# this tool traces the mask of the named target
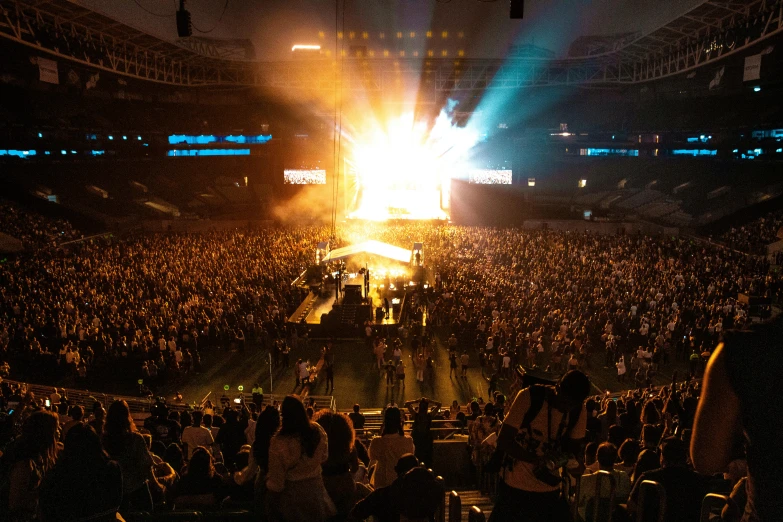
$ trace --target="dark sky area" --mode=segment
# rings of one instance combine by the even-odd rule
[[[503,58],[512,44],[532,44],[550,49],[558,56],[565,56],[570,43],[580,35],[607,34],[630,31],[650,31],[685,12],[704,0],[525,0],[525,20],[509,20],[509,0],[484,1],[473,0],[345,0],[345,46],[359,45],[378,52],[390,48],[392,55],[402,50],[433,49],[438,57],[445,50],[451,57],[461,50],[466,58]],[[220,21],[226,0],[188,0],[185,5],[192,14],[195,35],[216,38],[249,38],[254,44],[259,60],[281,60],[290,58],[293,44],[319,44],[333,52],[336,26],[334,0],[230,0]],[[178,0],[74,0],[80,4],[164,39],[176,40],[175,12]],[[426,39],[426,31],[432,31],[432,38]],[[402,39],[397,39],[397,32],[402,32]],[[349,39],[350,32],[354,32],[354,40]]]

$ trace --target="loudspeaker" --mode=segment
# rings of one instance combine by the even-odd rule
[[[510,19],[523,19],[524,7],[524,0],[510,0]]]
[[[184,6],[184,2],[185,1],[181,0],[180,5],[180,9],[176,13],[176,17],[177,31],[178,37],[184,38],[192,36],[192,30],[191,15],[189,11],[185,10]]]

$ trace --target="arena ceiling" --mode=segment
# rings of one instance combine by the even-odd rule
[[[704,1],[656,29],[623,37],[588,50],[583,55],[560,59],[518,57],[487,59],[435,56],[379,58],[349,55],[340,60],[322,57],[316,60],[258,61],[246,59],[252,56],[252,46],[245,40],[213,40],[202,37],[192,37],[178,43],[170,42],[67,0],[2,0],[3,13],[0,17],[0,36],[59,57],[126,76],[181,86],[230,85],[282,89],[308,89],[322,91],[336,88],[339,67],[342,90],[382,91],[409,78],[414,82],[425,76],[436,91],[463,91],[554,85],[611,85],[640,83],[686,72],[739,52],[783,31],[783,2],[779,0],[712,0]],[[81,53],[82,46],[89,46],[91,53]],[[51,41],[53,34],[58,38],[55,46]],[[49,39],[40,37],[45,31]]]

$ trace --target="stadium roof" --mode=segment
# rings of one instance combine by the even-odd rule
[[[783,31],[782,9],[768,9],[766,0],[706,0],[665,24],[647,33],[618,39],[613,45],[586,46],[586,55],[564,59],[529,57],[488,60],[480,59],[346,59],[346,74],[343,83],[345,89],[383,90],[398,73],[421,77],[424,72],[433,74],[435,89],[445,91],[513,88],[548,85],[623,84],[638,83],[683,73],[738,52]],[[331,60],[268,62],[246,61],[253,53],[248,41],[189,38],[176,43],[169,42],[67,0],[4,0],[4,17],[0,17],[0,36],[63,58],[115,73],[173,85],[230,85],[255,86],[273,89],[311,89],[318,92],[335,88],[335,62]],[[36,32],[50,30],[60,38],[74,39],[77,47],[86,41],[104,55],[101,59],[86,60],[76,53],[44,43]]]

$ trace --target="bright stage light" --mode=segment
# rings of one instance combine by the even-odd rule
[[[391,219],[449,219],[448,213],[451,175],[457,170],[457,162],[477,142],[478,134],[469,130],[452,126],[451,117],[444,110],[431,129],[423,122],[416,122],[412,113],[408,113],[387,122],[385,126],[377,124],[369,131],[358,135],[353,144],[352,153],[346,163],[355,182],[355,207],[347,217],[380,221]]]
[[[292,46],[292,51],[316,51],[321,49],[320,45],[301,44],[297,44]]]

